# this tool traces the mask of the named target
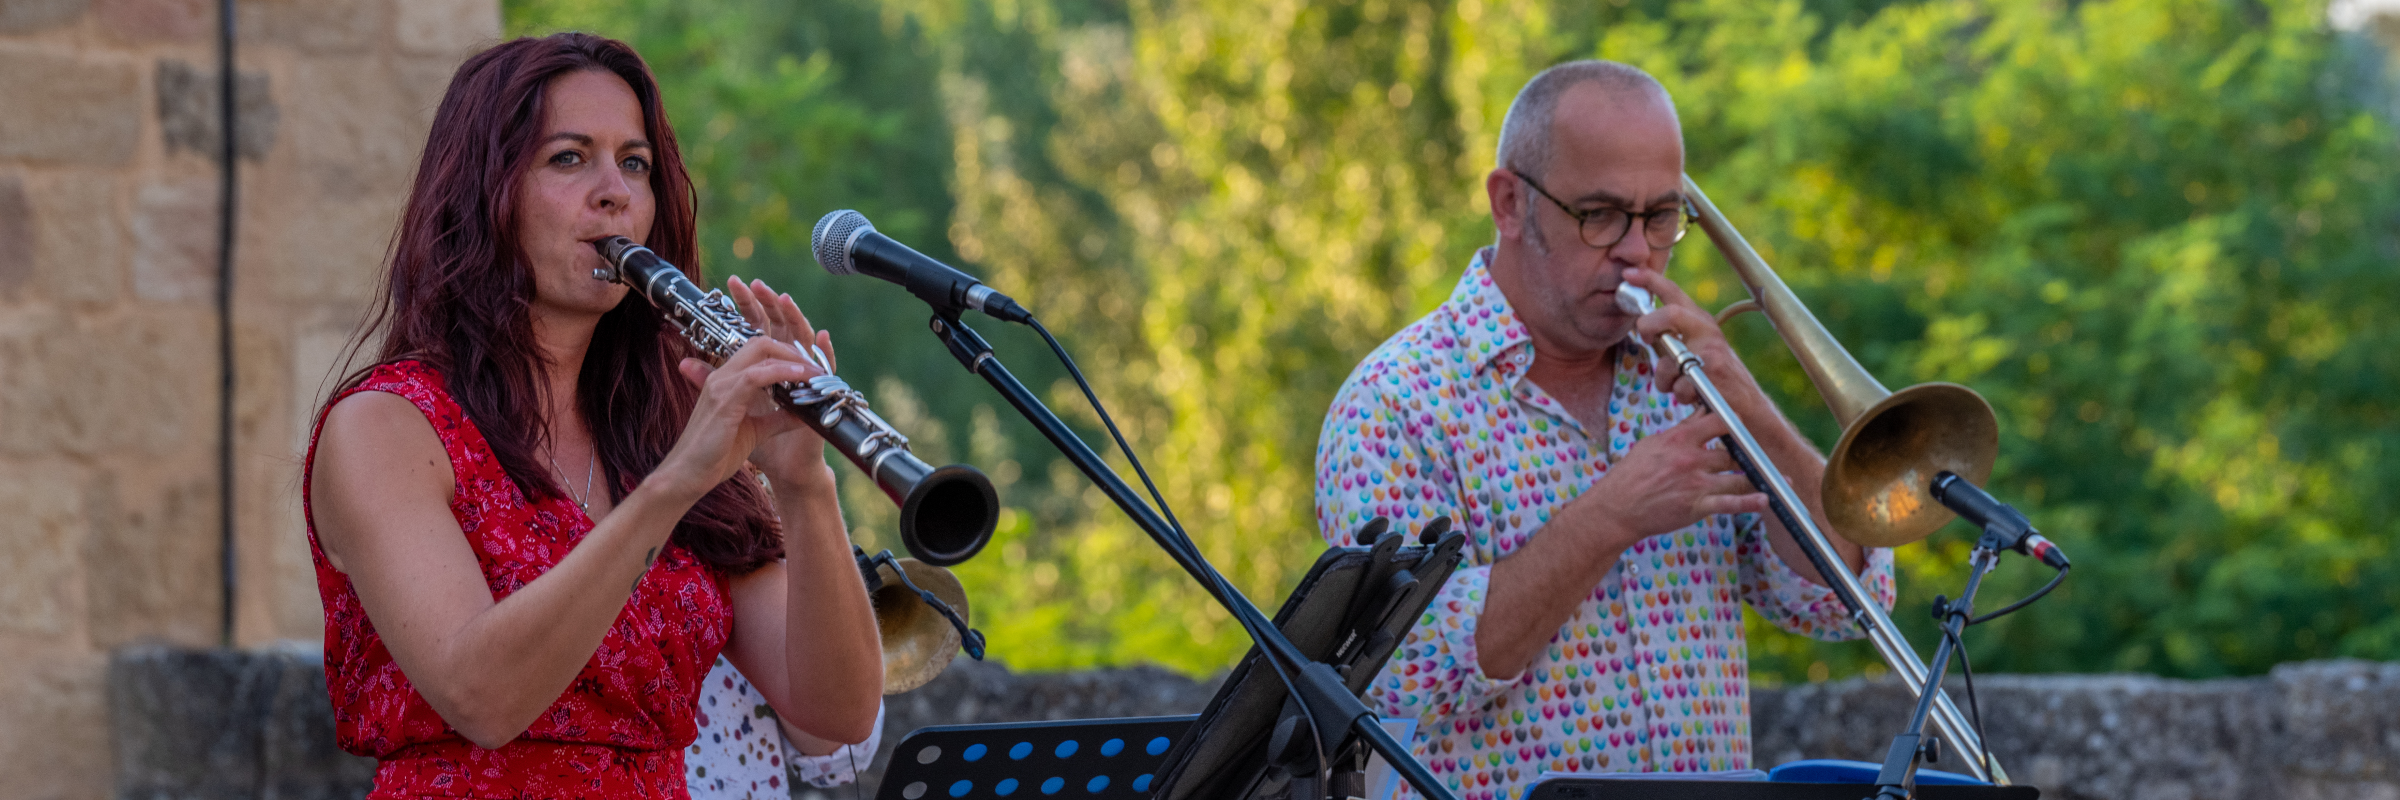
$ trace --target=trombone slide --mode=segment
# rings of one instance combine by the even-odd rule
[[[1928,669],[1881,608],[1868,601],[1865,590],[1809,514],[1805,504],[1709,378],[1703,360],[1672,334],[1660,337],[1672,356],[1697,387],[1705,405],[1725,420],[1731,433],[1725,438],[1731,453],[1755,486],[1769,497],[1771,510],[1788,531],[1792,531],[1811,562],[1852,613],[1852,617],[1913,694],[1921,697]],[[1998,762],[1990,759],[1983,742],[1946,693],[1936,689],[1933,718],[1937,730],[1965,757],[1965,771],[1979,779],[2003,786],[2009,783]],[[1645,289],[1625,283],[1617,288],[1618,303],[1630,313],[1647,314],[1655,309],[1655,301]]]

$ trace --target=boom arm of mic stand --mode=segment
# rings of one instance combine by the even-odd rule
[[[1886,663],[1891,664],[1903,682],[1923,701],[1928,669],[1898,631],[1885,611],[1871,602],[1847,564],[1834,556],[1836,552],[1784,476],[1767,461],[1762,448],[1706,375],[1700,358],[1672,336],[1665,336],[1672,357],[1694,378],[1705,404],[1729,423],[1732,454],[1755,484],[1768,498],[1776,517],[1794,535],[1809,560],[1836,595],[1852,612],[1853,621],[1861,626]],[[1936,683],[1930,691],[1933,722],[1943,736],[1966,757],[1968,772],[1974,777],[2000,786],[2011,783],[1997,761],[1992,759],[1963,713]]]
[[[1186,549],[1166,521],[1001,363],[981,336],[960,322],[955,312],[937,312],[930,326],[960,363],[986,380],[1160,546],[1230,612],[1260,648],[1269,652],[1268,663],[1291,679],[1291,685],[1316,720],[1318,741],[1332,745],[1346,732],[1358,735],[1428,800],[1457,800],[1452,793],[1383,728],[1329,665],[1307,658],[1243,595],[1231,587],[1196,551]]]

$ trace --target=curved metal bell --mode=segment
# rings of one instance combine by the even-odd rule
[[[894,695],[918,688],[940,674],[959,652],[963,643],[956,627],[928,605],[893,573],[890,564],[877,566],[882,586],[870,595],[882,644],[884,674],[883,694]],[[909,582],[934,594],[965,620],[969,614],[968,599],[959,580],[948,570],[909,557],[896,560]]]
[[[1877,381],[1837,342],[1686,175],[1682,188],[1700,225],[1739,275],[1753,299],[1737,302],[1718,313],[1719,323],[1746,310],[1763,311],[1829,405],[1844,432],[1829,457],[1821,496],[1829,523],[1845,539],[1871,547],[1892,547],[1924,539],[1956,516],[1930,495],[1932,478],[1943,470],[1954,472],[1979,485],[1987,481],[1997,456],[1998,424],[1991,406],[1973,390],[1950,383],[1925,383],[1891,392]]]

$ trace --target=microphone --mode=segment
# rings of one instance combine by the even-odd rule
[[[846,209],[833,212],[821,218],[812,231],[812,248],[818,263],[834,275],[864,274],[899,284],[924,301],[947,313],[969,308],[1004,321],[1030,323],[1033,316],[1012,299],[988,287],[974,277],[942,263],[877,232],[861,213]]]
[[[1941,471],[1932,483],[1931,492],[1935,499],[1965,519],[2000,537],[2004,544],[2003,548],[2033,556],[2055,569],[2067,569],[2070,561],[2057,546],[2036,531],[2027,517],[2009,505],[1998,500],[1962,477],[1947,471]]]

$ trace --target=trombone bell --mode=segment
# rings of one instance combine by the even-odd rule
[[[940,674],[961,649],[962,639],[956,628],[903,583],[888,563],[876,567],[881,586],[870,594],[882,645],[885,695],[895,695],[918,688]],[[968,601],[962,585],[950,571],[909,557],[895,561],[910,583],[933,593],[965,620],[969,614]]]
[[[1894,393],[1884,388],[1831,336],[1687,175],[1682,188],[1701,226],[1748,288],[1752,300],[1739,302],[1719,314],[1720,323],[1751,307],[1766,314],[1829,406],[1844,431],[1828,459],[1821,499],[1829,522],[1842,537],[1868,547],[1894,547],[1923,539],[1955,516],[1929,493],[1933,476],[1947,469],[1979,485],[1988,479],[1997,454],[1998,426],[1990,405],[1970,388],[1948,383],[1922,383]]]

